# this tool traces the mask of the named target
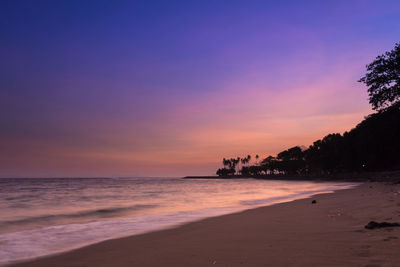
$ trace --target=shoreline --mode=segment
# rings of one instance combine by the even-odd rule
[[[372,182],[362,184],[354,188],[335,191],[334,193],[318,194],[308,198],[251,209],[236,213],[208,218],[169,229],[116,239],[112,239],[63,253],[14,264],[16,266],[65,266],[76,265],[99,266],[115,265],[158,266],[162,265],[183,266],[200,266],[209,265],[234,266],[238,265],[255,266],[268,264],[293,266],[299,263],[306,265],[360,265],[384,263],[394,266],[400,259],[395,248],[400,246],[400,228],[365,230],[364,227],[370,220],[395,222],[400,220],[400,213],[397,208],[400,204],[400,184]],[[317,200],[317,204],[311,204],[311,198]],[[309,255],[307,261],[302,255]]]
[[[342,182],[396,182],[400,181],[400,171],[380,171],[378,172],[349,172],[330,174],[321,174],[317,175],[313,174],[277,174],[269,175],[247,176],[240,175],[224,176],[187,176],[181,178],[183,179],[220,179],[224,180],[237,179],[249,179],[272,180],[295,181],[330,182],[335,182],[333,181]]]
[[[338,184],[331,187],[321,188],[318,190],[303,191],[300,193],[290,194],[279,197],[270,197],[266,199],[257,199],[256,203],[248,204],[249,206],[232,206],[221,208],[214,208],[208,210],[208,215],[192,214],[193,213],[207,211],[207,210],[199,210],[190,212],[188,219],[179,220],[175,223],[165,225],[160,227],[137,232],[138,233],[133,233],[102,238],[94,241],[90,241],[80,245],[74,245],[44,254],[18,260],[0,262],[0,266],[24,263],[41,259],[55,256],[74,251],[79,249],[111,240],[115,240],[135,236],[177,228],[187,224],[193,223],[207,219],[233,214],[262,207],[266,207],[282,203],[287,203],[301,199],[306,199],[318,194],[331,194],[338,190],[344,190],[358,186],[361,183],[347,183],[343,185]],[[128,225],[121,225],[123,229],[130,226]],[[92,229],[98,233],[99,229]],[[166,219],[160,218],[161,222]],[[67,241],[63,244],[68,244],[68,239]],[[130,223],[135,223],[134,221]]]

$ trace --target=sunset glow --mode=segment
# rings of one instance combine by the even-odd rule
[[[0,69],[0,151],[0,177],[95,176],[160,176],[213,175],[222,158],[258,154],[264,158],[296,145],[307,145],[329,133],[342,133],[356,126],[371,111],[365,86],[356,81],[365,73],[365,65],[399,41],[400,31],[400,1],[350,1],[307,1],[301,4],[294,0],[284,6],[268,1],[241,2],[222,1],[212,4],[186,2],[140,3],[106,1],[96,2],[67,2],[63,4],[41,1],[27,1],[23,6],[15,2],[0,3]]]

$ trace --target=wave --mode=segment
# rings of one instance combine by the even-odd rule
[[[237,208],[221,208],[160,214],[114,219],[84,223],[80,223],[50,226],[38,229],[20,231],[10,233],[0,234],[0,265],[34,258],[62,252],[70,250],[109,239],[112,239],[164,229],[205,218],[234,212],[239,210]]]
[[[8,225],[37,223],[44,222],[67,219],[75,219],[91,217],[97,217],[95,218],[104,217],[108,217],[115,216],[122,213],[154,208],[160,205],[152,204],[139,204],[141,205],[136,205],[125,207],[114,207],[97,209],[65,214],[55,214],[43,215],[25,218],[16,220],[12,220],[0,222],[0,226],[2,225],[6,226]]]
[[[26,195],[21,195],[13,197],[5,197],[4,200],[9,201],[16,200],[29,199],[29,200],[37,196],[38,195],[28,194],[24,194]]]

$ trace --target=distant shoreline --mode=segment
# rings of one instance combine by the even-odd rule
[[[400,180],[400,171],[384,171],[380,172],[341,173],[326,175],[270,175],[248,176],[237,175],[229,176],[186,176],[181,179],[219,179],[223,180],[238,179],[247,179],[276,180],[299,181],[334,181],[357,182],[364,182],[368,181],[381,182],[395,182]]]

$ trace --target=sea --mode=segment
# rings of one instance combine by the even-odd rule
[[[11,178],[1,178],[0,183],[0,265],[22,261],[74,249],[105,240],[129,236],[178,226],[182,224],[206,218],[308,197],[318,193],[327,193],[356,186],[355,183],[239,179],[192,179],[170,178]]]

